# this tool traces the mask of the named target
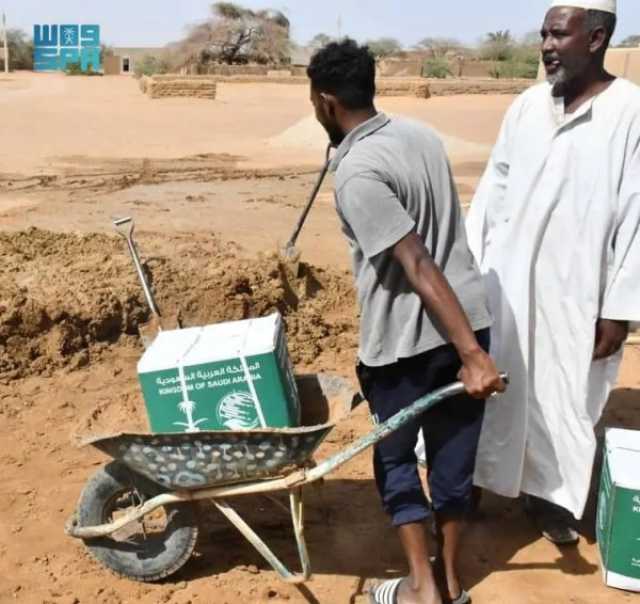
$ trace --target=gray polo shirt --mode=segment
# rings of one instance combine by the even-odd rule
[[[427,351],[448,342],[445,331],[426,310],[405,275],[403,267],[392,256],[392,247],[412,231],[416,231],[457,295],[475,331],[486,328],[491,322],[481,277],[467,243],[459,201],[443,144],[431,129],[420,123],[379,113],[350,132],[338,148],[330,169],[336,172],[336,207],[350,246],[361,314],[359,358],[365,365],[383,366]]]

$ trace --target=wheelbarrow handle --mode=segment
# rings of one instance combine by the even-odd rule
[[[366,449],[372,446],[437,404],[447,399],[465,393],[465,385],[461,382],[456,382],[437,390],[419,399],[407,408],[403,409],[359,439],[346,449],[328,458],[307,472],[305,478],[305,483],[313,482],[323,477],[348,461]],[[500,376],[505,384],[509,383],[508,374],[502,372]]]

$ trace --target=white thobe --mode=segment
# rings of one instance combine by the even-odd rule
[[[492,352],[500,369],[510,373],[511,382],[505,395],[488,401],[479,448],[475,479],[477,485],[505,496],[516,497],[522,492],[540,497],[569,509],[578,518],[582,516],[588,494],[596,444],[594,431],[617,375],[621,353],[602,361],[592,362],[597,318],[640,321],[640,88],[620,78],[572,114],[564,114],[564,101],[553,97],[548,83],[533,86],[516,100],[507,113],[498,140],[467,217],[468,241],[485,277],[495,323],[492,333]]]

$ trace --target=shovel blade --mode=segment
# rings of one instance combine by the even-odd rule
[[[281,263],[291,277],[298,278],[300,270],[301,251],[293,246],[287,246],[281,249],[279,255]]]
[[[144,347],[146,350],[150,347],[160,331],[162,331],[162,327],[159,318],[153,314],[151,319],[145,323],[138,324],[138,329],[141,340]]]
[[[181,329],[181,323],[180,314],[179,311],[174,313],[164,314],[162,318],[152,313],[150,318],[146,323],[142,323],[138,325],[139,334],[144,348],[147,349],[151,346],[159,333],[164,330]]]

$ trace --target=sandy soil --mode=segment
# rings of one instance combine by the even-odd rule
[[[248,167],[279,167],[283,165],[318,164],[317,150],[323,150],[325,138],[296,137],[298,144],[275,146],[272,140],[312,114],[306,86],[267,84],[220,84],[217,100],[175,99],[152,100],[140,93],[137,82],[129,77],[69,78],[58,75],[18,73],[0,81],[0,103],[3,115],[3,137],[13,145],[0,148],[0,161],[4,172],[49,173],[74,166],[76,158],[107,159],[171,159],[204,154],[231,154]],[[467,142],[490,146],[495,138],[497,124],[512,96],[460,97],[434,98],[427,101],[408,98],[381,98],[378,107],[390,113],[400,113],[430,122],[443,133]],[[460,155],[453,144],[449,150],[454,160]],[[39,116],[36,129],[33,116]]]
[[[144,429],[146,425],[134,368],[142,350],[135,332],[148,315],[122,240],[113,235],[110,217],[132,214],[140,227],[138,241],[163,310],[181,309],[185,324],[239,318],[278,309],[284,314],[296,371],[332,371],[351,379],[358,330],[347,253],[333,210],[330,179],[323,189],[299,244],[304,264],[301,279],[283,274],[272,253],[287,237],[312,184],[324,143],[313,124],[304,87],[284,86],[222,85],[218,101],[172,100],[149,101],[128,78],[73,78],[19,74],[0,80],[0,106],[4,114],[0,164],[0,418],[3,428],[0,443],[0,602],[51,604],[296,602],[331,604],[367,602],[362,589],[370,579],[396,576],[405,571],[399,546],[378,505],[367,452],[308,492],[307,538],[316,576],[301,588],[283,584],[250,546],[207,505],[201,506],[202,531],[194,559],[175,577],[160,585],[140,585],[113,577],[88,556],[82,545],[61,532],[86,479],[106,460],[96,450],[75,448],[77,439],[106,429]],[[483,503],[484,518],[471,524],[465,543],[462,574],[475,602],[609,604],[631,601],[632,596],[602,587],[593,532],[593,501],[582,525],[583,538],[578,549],[558,549],[537,537],[517,502],[489,496]],[[448,144],[462,200],[469,201],[510,97],[434,98],[430,100],[383,98],[382,109],[423,120],[439,130]],[[295,565],[295,548],[286,517],[260,497],[236,501],[249,521],[289,564]],[[638,411],[640,351],[630,347],[603,425],[640,426]],[[340,449],[371,426],[365,408],[339,425],[319,453],[320,459]]]

